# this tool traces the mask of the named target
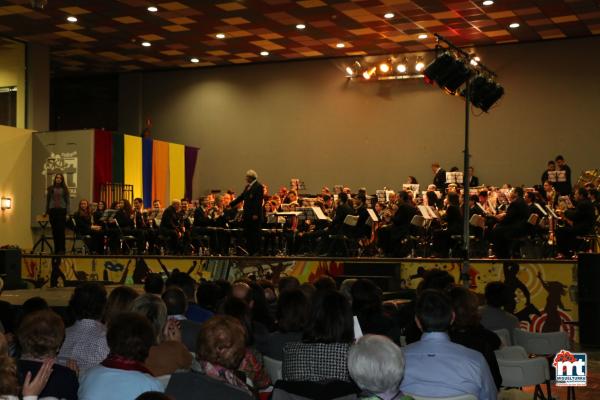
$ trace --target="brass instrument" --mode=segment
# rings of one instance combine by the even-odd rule
[[[597,168],[592,170],[582,171],[582,173],[578,179],[575,185],[575,190],[585,186],[591,183],[595,187],[600,187],[600,172]]]

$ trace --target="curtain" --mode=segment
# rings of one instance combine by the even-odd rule
[[[116,133],[113,133],[112,169],[112,183],[124,183],[124,135]]]
[[[134,198],[140,197],[144,197],[143,188],[143,178],[142,169],[143,165],[142,154],[142,141],[141,137],[127,135],[123,135],[124,147],[124,183],[133,185],[133,190]]]
[[[152,181],[153,182],[152,176],[153,168],[153,140],[148,138],[142,140],[142,168],[143,192],[144,206],[149,209],[152,205],[153,199]]]
[[[111,182],[113,177],[112,166],[113,161],[112,152],[112,144],[113,138],[111,132],[100,130],[95,130],[94,137],[94,179],[93,194],[96,201],[100,199],[100,185],[106,183]]]
[[[169,143],[161,141],[155,140],[153,142],[152,167],[152,196],[153,200],[159,200],[164,207],[171,203],[171,199],[169,197]]]
[[[197,164],[197,160],[199,149],[194,147],[185,146],[185,198],[192,200],[193,198],[193,180]]]

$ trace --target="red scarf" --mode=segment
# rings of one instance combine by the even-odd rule
[[[153,375],[148,368],[141,362],[129,359],[122,356],[113,354],[112,353],[100,364],[108,368],[118,369],[130,371],[137,371],[151,375]]]

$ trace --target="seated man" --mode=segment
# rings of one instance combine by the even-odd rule
[[[480,399],[493,400],[497,398],[496,387],[488,365],[481,353],[451,342],[447,332],[454,319],[454,315],[448,298],[441,292],[434,290],[426,290],[418,298],[416,304],[416,321],[423,334],[420,341],[411,344],[405,347],[404,352],[406,363],[405,375],[401,385],[401,390],[405,393],[428,397],[447,397],[471,394]]]
[[[486,329],[493,330],[507,329],[512,339],[513,330],[519,328],[519,321],[517,317],[503,309],[510,294],[506,286],[503,282],[497,281],[488,283],[485,288],[486,305],[480,307],[481,323]]]

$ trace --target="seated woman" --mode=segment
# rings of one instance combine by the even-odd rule
[[[180,369],[190,369],[192,362],[192,357],[190,353],[182,342],[181,336],[181,332],[175,320],[171,320],[167,321],[167,309],[165,304],[161,298],[150,294],[145,294],[136,298],[131,305],[130,310],[144,316],[150,321],[152,325],[155,342],[151,348],[145,362],[146,367],[151,371],[154,376],[159,376],[171,374]]]
[[[108,327],[107,338],[110,354],[101,364],[90,369],[81,377],[78,395],[81,399],[92,400],[117,399],[134,399],[141,394],[148,391],[164,391],[163,385],[153,377],[144,362],[155,339],[152,326],[147,318],[132,312],[124,312],[114,317]]]
[[[218,315],[211,318],[202,324],[197,341],[196,360],[190,372],[179,372],[172,375],[166,390],[167,394],[178,400],[194,400],[199,398],[199,392],[203,398],[210,399],[253,400],[252,392],[244,382],[244,377],[237,370],[246,352],[246,334],[243,326],[237,319],[230,316]]]
[[[282,378],[287,381],[310,381],[314,382],[337,381],[351,382],[347,367],[347,358],[348,350],[354,338],[352,310],[348,301],[340,292],[330,290],[322,290],[316,292],[313,298],[308,323],[303,333],[303,343],[288,343],[283,350]]]
[[[63,320],[55,313],[48,309],[29,313],[22,321],[17,332],[17,336],[22,350],[22,355],[17,364],[19,384],[23,385],[26,380],[37,374],[48,360],[54,360],[65,336],[65,330]],[[76,371],[55,363],[52,367],[52,372],[45,387],[40,393],[40,397],[55,397],[61,399],[76,399],[79,386]]]
[[[350,349],[348,353],[348,367],[350,375],[363,392],[358,398],[374,400],[412,400],[412,396],[404,396],[399,388],[404,374],[405,361],[401,349],[386,337],[377,335],[366,335],[359,339]]]

